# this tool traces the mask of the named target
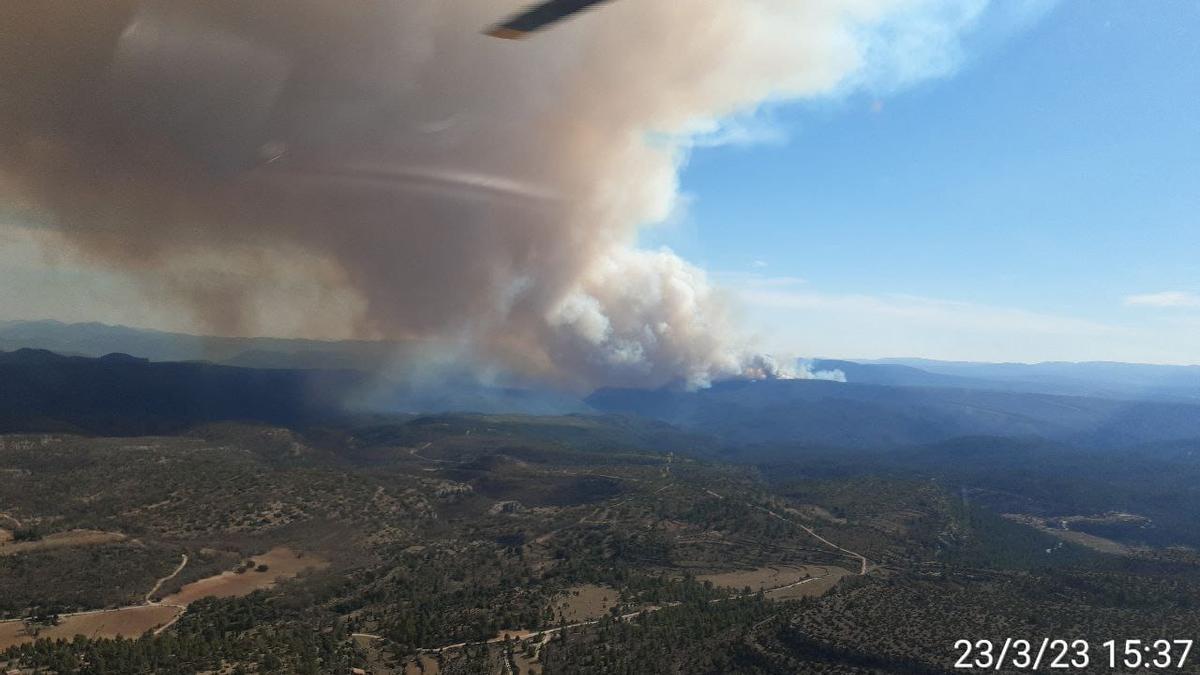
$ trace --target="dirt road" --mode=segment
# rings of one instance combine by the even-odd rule
[[[418,454],[419,451],[429,448],[432,444],[431,442],[427,442],[422,445],[423,446],[410,448],[410,455],[415,458],[427,462],[441,464],[457,464],[460,463],[448,460],[429,458]]]
[[[842,547],[832,542],[818,534],[810,528],[802,524],[796,522],[762,506],[752,505],[756,508],[767,513],[776,518],[782,521],[787,522],[800,528],[819,541],[828,546],[844,553],[859,560],[861,564],[859,575],[865,575],[869,570],[869,562],[867,558],[861,554]]]
[[[181,562],[172,573],[158,580],[145,596],[144,600],[146,604],[159,604],[152,601],[152,596],[159,591],[163,584],[181,573],[187,564],[189,559],[185,552],[181,557]]]
[[[186,554],[182,555],[180,564],[168,575],[158,580],[146,594],[142,603],[116,608],[90,610],[60,614],[60,625],[44,631],[41,636],[69,640],[77,634],[96,635],[108,630],[112,635],[138,636],[151,629],[156,636],[168,629],[183,616],[189,603],[202,597],[228,597],[245,595],[259,588],[269,587],[281,580],[293,577],[301,571],[311,567],[320,568],[329,564],[319,558],[311,557],[303,558],[285,547],[278,547],[254,558],[269,565],[271,573],[238,574],[229,571],[192,582],[175,594],[158,601],[152,599],[165,583],[182,572],[189,560]],[[22,633],[22,619],[0,621],[0,648],[29,641],[30,637]],[[96,617],[104,617],[104,621],[96,621]]]

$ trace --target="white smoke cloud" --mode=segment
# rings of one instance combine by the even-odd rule
[[[1128,306],[1137,306],[1161,308],[1200,308],[1200,295],[1183,291],[1167,291],[1155,293],[1130,295],[1125,298],[1124,303]]]
[[[571,386],[684,384],[695,387],[729,376],[838,378],[780,366],[748,345],[731,316],[729,302],[700,269],[671,252],[636,249],[637,228],[666,219],[677,208],[679,169],[691,149],[715,142],[743,142],[755,133],[722,122],[775,101],[843,94],[854,89],[890,89],[950,71],[961,55],[958,36],[979,18],[983,0],[620,0],[518,44],[483,38],[478,30],[521,4],[518,0],[406,0],[389,7],[372,47],[334,51],[337,62],[321,74],[353,72],[370,96],[369,112],[389,111],[372,141],[323,147],[306,161],[283,159],[231,184],[197,181],[188,173],[113,166],[106,146],[84,147],[81,135],[36,133],[14,124],[2,135],[0,170],[12,199],[32,200],[67,242],[94,261],[126,271],[168,303],[181,299],[222,332],[272,333],[274,308],[291,303],[290,322],[318,333],[323,314],[305,311],[315,295],[295,282],[296,268],[318,270],[321,281],[338,287],[316,293],[355,309],[328,314],[354,336],[469,344],[479,360]],[[340,119],[367,113],[332,106],[293,111],[314,137],[325,138]]]

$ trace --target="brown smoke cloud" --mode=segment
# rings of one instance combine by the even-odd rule
[[[663,219],[675,208],[678,169],[686,154],[690,129],[775,99],[828,94],[854,81],[872,53],[871,30],[922,4],[900,0],[620,0],[518,44],[482,37],[479,31],[522,4],[517,0],[424,0],[349,2],[305,0],[210,4],[207,13],[163,25],[163,3],[44,1],[4,8],[0,74],[0,186],[6,199],[49,227],[55,240],[93,262],[134,274],[160,302],[180,302],[219,334],[277,333],[276,317],[286,315],[293,332],[388,339],[416,344],[452,344],[481,361],[570,386],[698,384],[729,375],[771,375],[776,369],[741,339],[724,298],[701,270],[669,252],[636,249],[637,228]],[[173,83],[151,93],[187,101],[184,115],[165,124],[139,105],[142,83],[165,73]],[[268,161],[247,169],[206,142],[217,136]],[[207,77],[209,61],[230,70],[217,89],[187,88],[189,73]],[[220,106],[237,106],[240,124],[223,126]],[[181,123],[198,132],[163,133]]]

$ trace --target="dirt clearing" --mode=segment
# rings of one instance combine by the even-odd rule
[[[1079,531],[1067,529],[1070,523],[1079,522],[1112,523],[1117,522],[1148,522],[1146,518],[1125,514],[1112,514],[1100,517],[1073,516],[1056,518],[1047,518],[1023,514],[1003,514],[1006,519],[1032,527],[1064,541],[1076,544],[1102,553],[1123,556],[1133,555],[1133,550],[1129,547],[1113,540]]]
[[[821,565],[801,566],[789,565],[780,565],[747,570],[740,570],[697,576],[697,580],[711,582],[715,586],[732,589],[740,593],[748,587],[751,592],[763,591],[765,598],[775,600],[785,600],[823,595],[843,577],[853,573],[840,567]]]
[[[1122,556],[1132,555],[1132,549],[1118,542],[1105,538],[1078,531],[1052,529],[1048,528],[1043,531],[1060,539],[1103,553]]]
[[[428,655],[421,655],[406,663],[403,671],[404,675],[438,675],[440,672],[439,662],[436,658]]]
[[[600,618],[609,614],[610,610],[618,605],[620,592],[612,588],[589,584],[585,584],[570,588],[565,593],[555,597],[552,603],[552,609],[556,620],[560,617],[568,623],[573,623]]]
[[[749,587],[751,592],[764,591],[792,584],[808,578],[822,576],[829,573],[830,568],[825,566],[769,566],[756,569],[731,571],[697,576],[699,582],[709,581],[715,586],[729,588],[739,591]]]
[[[133,638],[172,622],[188,603],[206,597],[233,597],[246,595],[256,590],[267,588],[280,581],[294,577],[306,569],[320,569],[328,566],[328,562],[316,556],[300,554],[286,547],[279,547],[253,558],[255,567],[241,573],[229,571],[188,584],[175,594],[163,599],[161,604],[148,604],[109,610],[100,610],[64,615],[58,625],[42,629],[36,637],[68,640],[80,634],[92,637],[110,638],[121,636]],[[35,638],[28,634],[22,621],[0,622],[0,649],[31,641]],[[185,557],[171,576],[178,573],[186,563]],[[264,564],[267,568],[260,573],[256,568]]]
[[[38,633],[38,638],[71,640],[76,635],[104,638],[113,638],[120,636],[133,638],[168,622],[183,610],[175,607],[148,605],[143,606],[63,616],[59,625],[45,628]],[[27,633],[22,621],[0,622],[0,649],[33,641],[34,637]]]
[[[34,541],[9,542],[0,544],[0,556],[8,556],[27,552],[60,548],[101,545],[125,540],[126,536],[120,533],[89,530],[74,530],[66,532],[54,533]]]
[[[786,507],[783,510],[793,515],[799,516],[808,520],[820,520],[835,524],[844,525],[847,523],[846,519],[841,517],[836,516],[826,509],[820,506],[812,504],[802,504],[795,507]]]
[[[328,562],[316,556],[300,554],[290,548],[278,547],[252,558],[255,567],[240,573],[229,571],[185,585],[179,592],[164,598],[161,602],[166,605],[186,605],[203,597],[236,597],[246,595],[256,590],[267,588],[280,581],[291,578],[308,569],[322,569],[328,566]],[[264,564],[267,568],[261,572],[256,569]]]
[[[812,578],[771,590],[764,593],[766,599],[781,601],[790,600],[806,597],[818,597],[825,594],[842,578],[846,576],[853,576],[853,572],[837,567],[814,567]],[[819,574],[819,570],[827,570]]]

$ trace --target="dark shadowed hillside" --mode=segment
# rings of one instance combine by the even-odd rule
[[[118,435],[171,432],[197,423],[220,420],[237,420],[295,424],[327,418],[341,413],[343,403],[366,383],[363,375],[346,371],[257,370],[198,363],[153,363],[119,353],[97,359],[67,357],[41,350],[21,350],[0,355],[0,431],[69,430]]]
[[[303,426],[355,413],[394,413],[458,411],[557,414],[587,410],[577,398],[554,391],[488,386],[469,379],[443,379],[415,382],[398,382],[359,371],[306,369],[258,369],[197,362],[155,362],[118,353],[96,358],[66,356],[43,350],[24,349],[13,352],[0,352],[0,432],[60,430],[119,435],[169,432],[211,421],[250,421]]]

